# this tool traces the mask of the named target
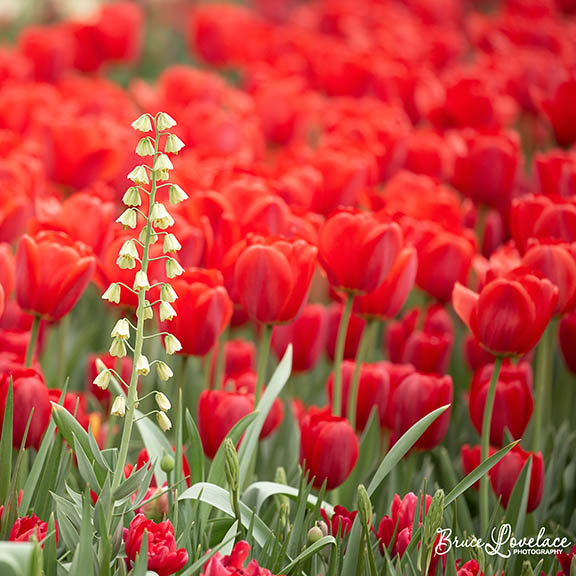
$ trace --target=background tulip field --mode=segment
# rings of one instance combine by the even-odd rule
[[[576,576],[576,3],[572,0],[252,0],[237,2],[187,0],[2,0],[0,8],[0,576]]]

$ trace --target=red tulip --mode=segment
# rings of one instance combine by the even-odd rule
[[[333,288],[361,293],[371,292],[381,285],[399,255],[402,245],[402,233],[397,224],[382,222],[373,214],[366,212],[340,211],[326,220],[321,230],[319,257]]]
[[[528,248],[523,258],[523,265],[551,281],[558,289],[559,294],[555,309],[555,315],[562,315],[574,310],[576,303],[576,249],[569,245],[540,243]]]
[[[142,514],[137,514],[130,524],[124,535],[125,549],[129,568],[131,568],[141,550],[144,533],[147,533],[148,560],[147,567],[161,576],[169,576],[181,570],[188,561],[188,554],[184,548],[177,549],[177,545],[174,534],[174,529],[170,521],[158,523],[148,519]]]
[[[484,576],[480,566],[476,560],[473,559],[461,565],[460,566],[461,561],[457,561],[456,567],[457,571],[456,576]]]
[[[502,446],[505,438],[504,432],[507,428],[512,438],[517,439],[521,438],[529,422],[533,408],[532,385],[532,370],[530,364],[525,362],[516,365],[507,363],[502,366],[496,386],[493,414],[491,421],[490,436],[490,443],[496,446]],[[481,433],[486,399],[494,365],[490,364],[485,366],[475,373],[470,387],[469,406],[471,420],[478,433]]]
[[[361,366],[360,371],[356,409],[356,430],[361,433],[365,428],[373,409],[375,409],[381,426],[385,425],[390,386],[388,373],[381,364],[365,364]],[[354,361],[343,361],[342,366],[342,392],[343,396],[342,409],[343,418],[348,416],[348,404],[353,377],[356,365]],[[333,393],[334,375],[333,372],[328,379],[326,385],[328,398],[332,404]]]
[[[300,426],[301,437],[300,454],[300,463],[305,464],[315,487],[320,488],[326,480],[326,490],[331,490],[341,485],[348,477],[356,464],[359,452],[359,444],[356,436],[348,421],[344,418],[333,416],[329,408],[320,409],[312,406],[303,417]]]
[[[95,261],[84,245],[72,241],[64,233],[42,232],[33,237],[24,235],[20,240],[16,257],[16,297],[21,308],[27,312],[52,320],[58,320],[67,314],[79,300],[92,277],[95,267]]]
[[[385,422],[387,428],[392,429],[394,425],[393,398],[397,389],[403,380],[408,376],[417,371],[414,366],[410,364],[395,364],[391,362],[384,361],[379,363],[389,376],[389,397],[387,405],[387,410]]]
[[[269,323],[288,322],[296,317],[306,302],[316,262],[316,248],[301,240],[277,240],[270,238],[269,240],[251,244],[237,258],[234,272],[237,296],[250,317],[258,322]]]
[[[436,305],[427,309],[420,329],[417,329],[418,320],[424,312],[416,309],[409,311],[401,320],[391,323],[388,327],[385,339],[390,360],[394,363],[403,363],[412,364],[418,371],[442,374],[445,373],[450,359],[454,338],[454,330],[450,316],[441,306]]]
[[[3,289],[4,295],[6,299],[9,299],[14,288],[15,282],[15,260],[10,245],[6,243],[0,243],[0,285]]]
[[[88,430],[89,422],[89,417],[87,412],[86,399],[82,395],[72,392],[67,392],[62,403],[60,401],[62,393],[62,390],[58,389],[49,389],[48,392],[50,401],[61,405],[70,413],[75,416],[76,420],[82,425],[84,429]]]
[[[557,142],[562,146],[571,146],[576,140],[576,114],[574,110],[573,103],[576,98],[576,77],[571,77],[558,84],[554,92],[546,99],[542,103],[542,108],[552,127]]]
[[[215,270],[189,269],[178,278],[170,282],[179,297],[172,305],[177,315],[171,321],[162,324],[163,329],[175,335],[182,344],[181,354],[197,356],[204,356],[212,349],[229,322],[232,315],[233,305],[223,284],[222,274]]]
[[[324,521],[330,529],[330,533],[334,536],[339,535],[340,538],[344,538],[350,531],[358,512],[356,511],[349,511],[344,507],[339,505],[335,505],[333,514],[330,518],[324,508],[321,508],[320,512]]]
[[[354,309],[357,315],[382,318],[391,318],[397,315],[403,307],[411,291],[415,281],[418,263],[415,249],[410,245],[402,249],[384,281],[374,291],[356,297],[354,303]]]
[[[536,154],[534,158],[534,169],[540,193],[552,197],[556,196],[565,197],[576,196],[576,155],[572,152],[568,152],[560,150],[553,150],[549,152]]]
[[[471,446],[468,444],[464,444],[461,448],[460,453],[461,467],[465,476],[469,475],[470,473],[480,465],[482,461],[481,456],[481,445]],[[474,490],[479,490],[480,485],[480,481],[476,481],[473,486]],[[493,455],[494,449],[490,447],[489,450],[489,456]]]
[[[459,284],[454,287],[453,305],[456,312],[478,341],[491,352],[497,355],[523,355],[530,351],[538,342],[549,322],[555,309],[559,291],[548,279],[541,279],[522,269],[516,269],[503,278],[498,278],[487,283],[478,294]]]
[[[138,454],[136,462],[136,468],[137,470],[142,468],[150,464],[150,458],[148,453],[146,449],[142,448]],[[182,455],[182,470],[185,478],[190,476],[190,467],[187,459],[184,453]],[[156,480],[154,475],[151,480],[150,486],[154,488],[157,487]],[[186,481],[188,486],[190,486],[190,480],[188,477]],[[175,449],[173,445],[172,449],[175,454]]]
[[[430,130],[419,129],[414,131],[408,138],[406,144],[406,155],[402,168],[416,174],[420,174],[432,177],[439,181],[448,180],[452,173],[453,169],[454,156],[453,152],[447,144],[445,139],[442,135]]]
[[[238,421],[253,411],[253,400],[246,394],[221,390],[204,390],[199,397],[198,406],[198,428],[205,454],[209,458],[213,458],[229,432]]]
[[[230,555],[222,557],[218,552],[211,557],[205,565],[201,576],[273,576],[271,572],[267,569],[260,567],[255,559],[251,560],[244,568],[244,565],[250,553],[250,545],[245,541],[238,541],[235,545]]]
[[[0,375],[0,422],[3,422],[6,400],[11,377],[13,381],[13,407],[14,411],[13,430],[13,445],[15,449],[20,449],[28,421],[33,410],[30,426],[26,440],[25,447],[32,447],[38,450],[44,433],[49,424],[51,412],[50,396],[42,375],[34,369],[16,369]]]
[[[563,552],[555,554],[562,568],[562,572],[558,573],[557,576],[570,576],[570,573],[573,560],[576,555],[576,543],[568,553]]]
[[[234,378],[246,372],[254,369],[256,352],[254,343],[248,340],[238,339],[227,341],[225,345],[224,356],[225,354],[225,367],[224,372],[227,377]]]
[[[559,330],[559,342],[563,357],[567,367],[572,373],[576,374],[576,313],[567,315],[560,321]]]
[[[334,361],[337,337],[343,311],[343,306],[339,303],[334,303],[327,309],[327,326],[326,349],[327,354],[330,360]],[[365,320],[354,314],[351,314],[346,335],[343,359],[355,359],[359,344],[366,324]]]
[[[489,364],[493,363],[495,360],[495,356],[483,348],[472,335],[467,335],[463,342],[463,354],[469,369],[474,372]]]
[[[434,410],[452,402],[453,392],[452,378],[448,376],[437,376],[414,373],[403,380],[394,393],[392,400],[392,411],[394,416],[393,425],[394,438],[398,439],[415,423]],[[416,447],[425,450],[430,450],[441,442],[447,431],[450,420],[450,407],[433,422],[415,444]]]
[[[293,357],[292,368],[293,372],[304,372],[313,369],[324,349],[325,345],[327,326],[327,312],[325,306],[318,304],[310,304],[305,306],[297,318],[289,324],[274,327],[272,335],[272,347],[278,359],[282,358],[288,345],[293,344]]]
[[[16,542],[29,542],[33,540],[41,543],[41,548],[45,547],[43,541],[47,537],[48,523],[41,520],[33,514],[30,516],[21,517],[17,518],[9,534],[9,541]],[[58,527],[55,522],[55,533],[56,541],[58,541]]]
[[[492,487],[496,495],[501,497],[501,504],[506,508],[513,490],[523,468],[526,464],[529,458],[532,458],[532,469],[531,473],[528,499],[527,512],[529,513],[536,509],[540,503],[543,494],[544,486],[544,475],[545,473],[543,455],[539,452],[536,454],[524,451],[518,444],[492,468],[489,474]]]

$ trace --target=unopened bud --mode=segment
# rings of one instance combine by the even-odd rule
[[[169,321],[173,319],[177,314],[175,310],[170,303],[164,302],[160,302],[159,312],[160,320],[161,322],[165,321]]]
[[[170,367],[165,363],[161,361],[157,361],[156,366],[157,373],[159,378],[163,381],[167,381],[173,377],[173,373]]]
[[[128,188],[124,194],[122,201],[125,205],[130,206],[140,206],[142,202],[141,198],[140,193],[137,187],[133,186]]]
[[[127,350],[124,341],[118,338],[114,338],[110,347],[109,352],[111,356],[121,358],[125,357],[127,354]]]
[[[168,130],[173,127],[177,125],[176,121],[170,116],[166,113],[163,112],[159,114],[156,122],[157,128],[160,131]]]
[[[168,278],[174,278],[179,276],[183,274],[184,270],[177,260],[173,258],[168,258],[166,261],[166,274]]]
[[[123,318],[118,320],[113,329],[111,333],[111,338],[117,338],[123,340],[130,338],[130,325],[127,319]]]
[[[240,483],[240,470],[237,452],[233,442],[228,436],[225,440],[225,471],[230,492],[231,492],[231,496],[239,495]]]
[[[136,373],[140,375],[145,376],[149,374],[150,370],[150,368],[148,360],[146,356],[144,355],[140,355],[137,360],[136,365]]]
[[[127,178],[138,184],[149,184],[149,179],[147,169],[145,165],[138,165],[128,174]]]
[[[180,186],[176,184],[172,184],[169,188],[169,200],[172,205],[176,205],[189,198],[188,196]]]
[[[142,269],[136,273],[133,288],[135,291],[146,290],[150,289],[150,285],[146,274]]]
[[[110,380],[110,373],[108,369],[100,371],[92,383],[103,390],[105,390],[108,388]]]
[[[148,114],[142,114],[139,118],[132,122],[131,126],[136,130],[144,132],[152,131],[152,124],[150,118]]]
[[[178,295],[170,284],[164,284],[161,289],[160,298],[163,302],[167,302],[172,303],[176,301],[178,297]]]
[[[172,153],[177,154],[181,149],[185,147],[184,143],[179,137],[174,134],[169,134],[167,137],[165,147],[165,153]]]
[[[133,229],[137,227],[137,212],[133,208],[129,208],[123,212],[116,220],[116,222],[121,224],[126,227]]]
[[[315,543],[325,536],[322,532],[321,528],[319,526],[315,525],[308,531],[307,538],[308,545],[311,545]]]
[[[167,411],[171,409],[171,404],[169,400],[166,396],[166,395],[161,392],[156,392],[155,396],[155,400],[159,408],[163,411]]]
[[[161,412],[157,412],[156,416],[158,424],[162,430],[162,431],[166,432],[172,428],[172,424],[170,420],[167,415],[163,412],[159,411]]]
[[[136,149],[136,154],[142,157],[147,156],[154,156],[155,152],[154,146],[152,142],[148,137],[143,137],[139,142]]]
[[[178,252],[182,247],[180,243],[174,235],[170,233],[171,234],[166,234],[164,239],[163,250],[165,254]]]
[[[126,401],[124,395],[120,395],[115,398],[111,410],[111,414],[115,416],[124,417],[126,410]]]
[[[162,470],[166,473],[170,473],[174,470],[175,464],[175,460],[173,456],[165,452],[164,452],[163,456],[160,462],[160,466]]]
[[[167,354],[171,355],[182,350],[182,346],[179,340],[172,334],[167,334],[164,339],[164,343]]]
[[[360,484],[357,491],[357,501],[358,509],[360,520],[366,527],[370,528],[372,521],[373,510],[371,501],[364,485]]]
[[[103,294],[101,298],[108,301],[112,303],[118,304],[120,301],[121,293],[121,289],[120,285],[116,283],[112,283]]]

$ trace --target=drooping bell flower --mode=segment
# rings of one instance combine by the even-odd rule
[[[301,418],[300,427],[301,436],[300,455],[300,463],[305,465],[315,488],[320,488],[326,480],[326,490],[331,490],[341,485],[348,477],[356,464],[359,453],[359,444],[355,433],[347,419],[333,416],[329,408],[320,409],[312,406]]]
[[[30,426],[26,438],[25,447],[32,447],[38,450],[45,432],[50,421],[51,411],[50,396],[42,375],[34,369],[15,369],[4,373],[0,377],[0,426],[3,420],[10,380],[12,377],[13,387],[13,446],[16,450],[20,449],[28,421],[33,410]]]
[[[530,364],[526,362],[516,364],[505,363],[501,368],[495,390],[494,406],[490,430],[490,443],[495,446],[502,446],[505,439],[505,428],[510,434],[515,440],[521,438],[529,422],[533,409],[532,384],[532,370]],[[477,431],[481,434],[485,406],[494,364],[488,364],[475,373],[470,386],[469,404],[470,418]]]
[[[303,308],[298,317],[289,324],[275,326],[273,330],[271,345],[278,359],[282,358],[289,344],[293,345],[293,354],[292,369],[294,373],[305,372],[314,368],[324,350],[327,330],[327,310],[322,304],[309,304]]]
[[[372,364],[365,363],[361,366],[359,377],[355,419],[357,432],[362,432],[366,426],[373,410],[375,410],[381,427],[385,425],[387,411],[389,399],[389,374],[380,363]],[[356,366],[355,362],[345,360],[342,364],[342,392],[343,396],[342,413],[344,417],[348,417],[348,406],[350,395],[350,391]],[[333,396],[334,374],[332,373],[326,383],[328,399],[332,402]]]
[[[148,519],[142,514],[137,514],[130,524],[124,535],[124,540],[128,566],[131,568],[141,550],[144,535],[146,531],[147,537],[148,560],[147,565],[148,569],[155,572],[160,576],[169,576],[178,572],[188,563],[188,554],[185,548],[178,549],[174,533],[174,529],[170,521],[157,523]]]
[[[448,376],[435,376],[416,372],[404,379],[395,391],[392,399],[393,429],[394,439],[399,439],[408,429],[425,416],[436,409],[452,403],[453,393],[452,377]],[[430,450],[439,444],[446,434],[450,420],[450,407],[434,421],[417,441],[414,447],[426,450]]]
[[[108,369],[116,369],[118,361],[120,361],[120,375],[124,382],[129,382],[131,376],[133,364],[131,357],[127,356],[121,359],[107,355],[102,355],[94,354],[87,357],[86,368],[85,390],[89,391],[101,404],[105,414],[109,413],[112,401],[112,397],[109,389],[103,389],[93,383],[99,372],[96,362],[98,358]]]
[[[558,289],[549,280],[539,278],[522,267],[510,272],[504,277],[495,279],[486,283],[479,294],[458,283],[454,288],[453,305],[456,312],[478,341],[493,354],[501,356],[523,355],[529,352],[538,342],[553,315],[558,298]]]
[[[58,320],[67,314],[79,300],[92,277],[95,267],[95,260],[84,245],[73,241],[65,234],[54,232],[40,232],[34,237],[25,235],[20,239],[16,256],[16,295],[18,303],[23,310],[52,321]]]
[[[326,220],[320,232],[320,245],[319,256],[330,283],[335,289],[350,291],[356,293],[367,293],[373,291],[382,284],[397,258],[402,247],[402,233],[397,223],[380,221],[377,216],[369,212],[356,212],[349,210],[341,210]]]
[[[489,472],[490,480],[493,489],[497,497],[501,495],[501,502],[505,509],[507,507],[514,488],[523,468],[526,464],[529,458],[532,458],[532,468],[530,478],[527,512],[529,513],[535,510],[540,503],[543,494],[545,470],[543,457],[540,452],[535,454],[524,450],[517,444],[512,450],[503,457]]]
[[[256,239],[245,248],[236,260],[234,271],[236,295],[250,317],[255,321],[266,324],[288,322],[296,317],[306,302],[315,266],[317,249],[302,240],[276,239],[272,237],[266,239]]]
[[[400,312],[409,296],[415,281],[418,264],[416,250],[411,246],[407,246],[402,249],[384,281],[373,291],[356,297],[354,303],[354,310],[357,314],[365,317],[392,318]]]
[[[177,315],[168,323],[161,325],[178,339],[182,345],[181,355],[205,356],[214,346],[231,319],[233,309],[233,305],[223,284],[222,274],[215,270],[189,269],[179,277],[170,282],[178,297],[172,304]]]

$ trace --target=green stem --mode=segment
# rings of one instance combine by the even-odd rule
[[[258,356],[257,383],[255,393],[255,407],[258,405],[266,378],[267,366],[271,340],[272,330],[272,325],[264,324],[261,329],[260,339],[258,345]]]
[[[112,484],[112,493],[116,490],[124,478],[124,469],[127,459],[138,398],[137,386],[138,382],[138,375],[136,371],[138,360],[142,354],[144,338],[144,308],[147,290],[143,289],[138,292],[137,323],[136,336],[134,348],[133,367],[127,397],[127,407],[118,458]],[[151,212],[155,202],[156,190],[156,173],[154,169],[158,156],[160,133],[155,125],[155,150],[153,163],[148,217],[146,225],[146,232],[141,263],[141,271],[147,273],[152,232]]]
[[[214,389],[218,389],[221,387],[224,370],[225,356],[225,348],[229,333],[229,327],[227,327],[222,333],[219,338],[217,355],[216,359],[215,374],[212,386]]]
[[[58,386],[62,388],[66,375],[66,343],[69,325],[69,316],[65,316],[61,321],[58,330],[58,339],[59,337],[58,346]]]
[[[352,310],[354,298],[353,294],[349,293],[346,298],[343,314],[340,323],[337,338],[334,361],[334,378],[333,401],[333,412],[335,416],[341,416],[342,412],[342,378],[341,367],[344,355],[344,350],[349,322]]]
[[[550,387],[553,377],[554,344],[555,326],[554,320],[552,320],[546,329],[538,346],[537,351],[537,358],[535,384],[534,417],[534,422],[532,442],[532,448],[533,452],[538,452],[543,447],[542,437],[542,433],[547,391]]]
[[[374,330],[377,325],[375,320],[369,320],[362,334],[355,360],[355,368],[352,381],[349,392],[348,407],[348,418],[352,428],[355,429],[356,425],[356,415],[358,396],[358,392],[360,376],[362,365],[366,360],[369,347],[373,340]]]
[[[25,367],[31,367],[38,339],[39,329],[41,318],[38,316],[34,316],[33,324],[30,331],[29,340],[26,353],[25,360]]]
[[[483,462],[489,457],[490,434],[491,424],[497,383],[503,361],[502,357],[497,357],[494,363],[493,370],[486,401],[483,418],[481,446],[481,462]],[[480,509],[482,533],[485,534],[488,528],[489,518],[489,479],[487,474],[481,478],[480,485]]]

